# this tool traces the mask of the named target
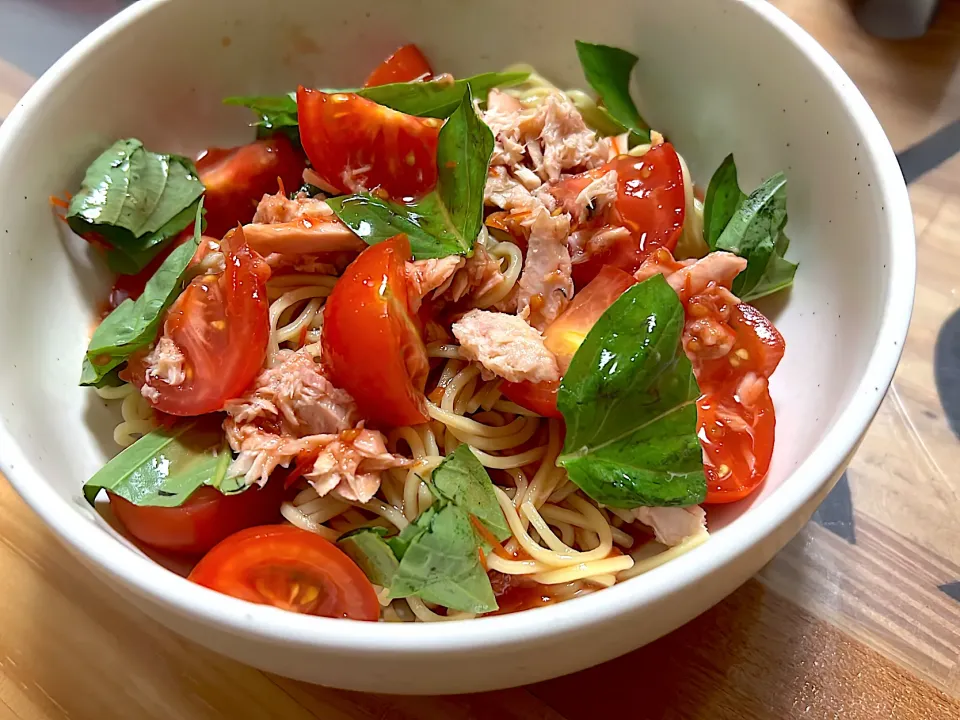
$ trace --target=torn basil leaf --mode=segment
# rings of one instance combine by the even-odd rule
[[[504,541],[512,535],[498,501],[488,472],[466,444],[458,446],[432,473],[432,486],[436,493],[445,500],[455,504],[482,523],[499,541]]]
[[[390,587],[399,564],[394,552],[384,539],[388,529],[382,527],[368,527],[355,530],[345,534],[338,539],[337,546],[354,561],[372,583],[384,587]]]
[[[84,498],[92,505],[101,489],[105,489],[138,506],[179,507],[201,486],[208,485],[226,492],[223,485],[232,455],[218,423],[204,422],[189,422],[170,429],[160,428],[142,437],[110,460],[83,487]],[[238,492],[247,488],[233,485],[231,489]]]
[[[299,143],[299,134],[296,92],[285,95],[275,96],[241,96],[229,97],[223,100],[224,104],[250,108],[258,116],[258,120],[254,124],[258,138],[281,132],[288,135],[291,139]]]
[[[577,350],[558,390],[558,408],[566,421],[566,439],[557,463],[566,469],[571,480],[596,501],[609,506],[628,509],[643,506],[687,506],[701,503],[707,495],[701,448],[697,435],[697,399],[700,393],[690,364],[680,344],[685,312],[677,296],[661,275],[657,275],[628,289],[602,315]]]
[[[639,58],[626,50],[606,45],[587,43],[575,40],[577,53],[585,76],[591,87],[596,91],[603,106],[611,118],[631,133],[631,145],[650,143],[650,127],[641,116],[630,95],[630,75]]]
[[[183,230],[194,220],[197,204],[204,189],[191,160],[180,156],[154,153],[145,149],[139,139],[118,140],[88,167],[79,192],[72,198],[66,216],[69,227],[78,234],[94,233],[112,246],[110,266],[129,275],[138,272],[159,252],[169,239]]]
[[[406,549],[394,575],[390,590],[390,598],[403,598],[415,595],[426,601],[435,603],[451,609],[475,613],[490,612],[498,608],[489,578],[480,562],[478,537],[467,512],[453,504],[448,504],[432,514],[422,523],[418,517],[418,530],[424,530]]]
[[[180,294],[186,271],[200,242],[202,203],[196,207],[194,239],[176,248],[166,259],[147,283],[141,296],[136,300],[126,299],[99,324],[94,332],[85,355],[80,384],[102,386],[105,377],[112,371],[128,359],[131,354],[154,341],[164,312]]]
[[[783,230],[787,222],[786,193],[787,180],[783,173],[778,173],[765,181],[749,195],[744,195],[738,184],[736,167],[731,154],[723,162],[711,179],[706,195],[704,209],[704,238],[711,250],[722,250],[734,253],[746,259],[748,263],[747,268],[736,277],[731,290],[743,301],[751,301],[791,286],[798,266],[783,258],[790,243]]]
[[[331,198],[327,202],[336,215],[367,244],[374,245],[399,233],[407,234],[414,259],[439,258],[454,254],[470,254],[483,222],[483,190],[494,145],[493,134],[475,112],[471,87],[467,85],[457,107],[439,133],[437,157],[438,181],[435,189],[417,201],[407,204],[395,202],[364,193]]]

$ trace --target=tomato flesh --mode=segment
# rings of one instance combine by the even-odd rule
[[[257,205],[264,194],[277,193],[281,183],[287,191],[300,187],[306,162],[303,153],[295,147],[285,135],[278,134],[243,146],[228,148],[209,148],[197,161],[198,174],[206,189],[204,199],[206,233],[218,239],[237,225],[249,223],[253,219]]]
[[[168,311],[164,323],[164,333],[182,353],[185,378],[179,384],[170,384],[147,373],[146,352],[141,352],[130,358],[127,371],[132,382],[140,388],[149,384],[148,400],[155,409],[171,415],[194,416],[220,410],[226,400],[240,396],[263,366],[269,336],[269,306],[265,284],[271,273],[263,259],[249,248],[242,239],[242,230],[225,240],[225,246],[239,240],[239,249],[225,252],[226,270],[218,275],[204,275],[194,278]]]
[[[224,495],[214,488],[207,486],[200,487],[179,507],[138,506],[119,496],[108,492],[109,502],[114,515],[134,538],[151,547],[168,551],[187,554],[204,553],[226,537],[247,527],[278,521],[283,491],[283,483],[271,482],[262,488],[254,487],[235,495]]]
[[[389,197],[401,201],[414,199],[428,193],[436,184],[438,175],[436,157],[441,120],[411,116],[391,109],[352,93],[327,93],[300,86],[297,97],[299,123],[302,144],[317,174],[329,186],[344,194],[365,190],[370,191],[378,188]]]
[[[362,414],[372,423],[387,426],[414,425],[428,421],[424,392],[429,366],[417,316],[410,306],[408,282],[404,266],[411,256],[409,243],[405,235],[399,235],[365,250],[344,272],[327,301],[324,310],[324,330],[322,336],[322,357],[332,382],[353,395]]]
[[[562,374],[566,372],[575,353],[600,316],[630,287],[637,282],[630,274],[613,266],[604,266],[590,283],[576,295],[568,308],[547,327],[544,333],[544,344],[555,355]],[[510,400],[523,407],[546,417],[562,418],[556,404],[559,381],[539,383],[535,384],[526,381],[518,383],[502,382],[500,388],[503,394]]]
[[[253,603],[269,605],[293,612],[318,616],[370,621],[379,620],[380,606],[374,588],[358,566],[333,544],[318,535],[292,526],[268,525],[242,530],[225,539],[204,556],[189,575],[191,581],[222,593]]]
[[[617,199],[596,216],[580,224],[580,228],[608,229],[622,227],[629,231],[629,236],[623,234],[595,245],[590,242],[572,258],[572,274],[577,287],[584,287],[606,265],[612,265],[632,274],[655,248],[662,247],[672,251],[683,227],[685,212],[685,196],[682,169],[678,155],[671,144],[665,143],[652,148],[642,157],[621,155],[597,169],[567,179],[551,191],[561,204],[568,205],[592,181],[611,171],[617,171]]]
[[[370,74],[365,82],[363,87],[371,87],[394,83],[421,80],[428,80],[432,78],[433,72],[429,63],[418,47],[414,43],[403,46],[385,60]]]

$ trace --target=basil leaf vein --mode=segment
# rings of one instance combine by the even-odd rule
[[[630,75],[638,60],[637,56],[625,50],[607,45],[587,43],[575,40],[578,57],[587,81],[598,95],[610,117],[631,132],[631,144],[650,143],[650,127],[641,116],[630,95]]]
[[[116,270],[130,274],[138,272],[155,256],[169,239],[187,227],[194,217],[197,203],[204,190],[192,162],[185,157],[149,152],[137,138],[118,141],[105,151],[88,167],[79,192],[72,198],[66,216],[69,227],[78,234],[93,232],[105,239],[114,249],[110,252],[111,266]]]
[[[468,83],[465,88],[457,108],[440,130],[437,151],[438,181],[435,189],[417,201],[405,204],[382,199],[366,193],[336,197],[327,201],[332,210],[348,227],[368,244],[373,245],[401,233],[408,235],[414,259],[445,257],[452,254],[469,254],[482,225],[483,217],[483,189],[494,144],[493,134],[478,116],[474,107],[472,89]]]
[[[567,435],[558,463],[566,469],[571,480],[599,503],[622,508],[645,506],[684,506],[702,503],[707,491],[698,436],[696,401],[701,393],[680,342],[684,319],[682,304],[662,276],[656,276],[628,289],[597,321],[574,356],[558,390],[558,407],[566,420]]]

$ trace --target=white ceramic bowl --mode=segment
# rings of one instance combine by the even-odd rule
[[[865,431],[892,377],[908,324],[914,291],[915,244],[908,196],[894,154],[876,118],[849,78],[806,33],[762,0],[609,0],[585,6],[576,0],[553,0],[548,5],[502,0],[468,3],[441,0],[383,3],[367,0],[265,3],[260,0],[147,0],[135,4],[81,42],[40,79],[0,129],[0,248],[0,338],[0,466],[17,490],[78,558],[158,621],[202,644],[265,670],[326,685],[378,692],[427,693],[476,691],[536,681],[594,665],[654,640],[713,605],[752,575],[800,529],[841,473]],[[704,546],[641,577],[577,600],[509,616],[442,624],[369,624],[300,616],[214,594],[156,565],[116,534],[80,498],[80,486],[114,451],[109,432],[115,417],[92,392],[75,385],[97,301],[109,285],[107,273],[78,239],[67,236],[49,208],[47,197],[78,186],[86,164],[117,137],[138,136],[151,148],[191,155],[209,144],[237,144],[251,139],[246,111],[219,103],[227,95],[280,93],[302,85],[351,86],[400,43],[417,42],[438,69],[463,76],[526,61],[562,85],[585,87],[573,46],[574,38],[623,46],[640,55],[634,87],[646,118],[671,136],[700,182],[733,150],[746,188],[781,168],[789,175],[790,256],[801,263],[794,290],[771,311],[787,342],[787,353],[771,384],[777,411],[777,444],[768,481],[755,498],[710,514],[712,537]]]

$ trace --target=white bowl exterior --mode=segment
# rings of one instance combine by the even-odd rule
[[[914,284],[915,252],[909,201],[890,145],[862,97],[826,53],[780,13],[758,0],[675,0],[671,2],[603,2],[586,13],[573,0],[553,0],[550,13],[520,12],[511,0],[466,4],[424,0],[417,3],[262,3],[255,0],[160,0],[137,3],[84,41],[40,80],[0,130],[0,186],[6,189],[0,227],[3,239],[0,334],[7,339],[0,353],[0,465],[18,491],[72,549],[165,624],[223,653],[271,671],[329,685],[379,692],[461,692],[520,684],[580,669],[649,642],[702,612],[747,579],[797,532],[838,476],[873,415],[891,378],[908,324]],[[573,47],[573,38],[624,46],[640,55],[634,89],[647,119],[670,136],[702,184],[727,152],[734,152],[744,188],[781,169],[788,174],[790,258],[801,262],[795,289],[770,309],[787,341],[787,353],[772,382],[778,441],[768,481],[752,500],[710,512],[714,535],[706,545],[639,578],[585,598],[517,615],[439,626],[369,625],[297,616],[219,596],[161,569],[121,539],[79,498],[81,484],[114,452],[110,432],[117,416],[90,391],[75,386],[96,303],[109,285],[108,275],[83,242],[65,233],[49,209],[47,197],[77,186],[87,163],[116,137],[137,136],[150,148],[186,153],[249,139],[246,111],[219,104],[226,95],[279,93],[300,84],[354,86],[377,61],[402,42],[418,42],[437,68],[464,75],[527,61],[562,85],[584,86]]]

